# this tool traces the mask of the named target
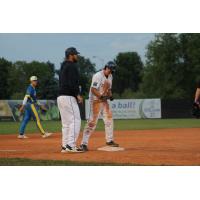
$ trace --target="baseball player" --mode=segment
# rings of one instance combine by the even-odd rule
[[[105,65],[104,69],[98,72],[93,76],[89,94],[89,99],[90,109],[89,118],[83,132],[83,137],[82,142],[80,148],[84,151],[88,151],[88,144],[89,138],[93,131],[95,130],[97,122],[99,118],[100,114],[102,114],[105,126],[106,145],[114,147],[118,147],[119,145],[118,144],[114,142],[113,133],[113,121],[111,109],[110,109],[108,100],[113,100],[112,93],[111,88],[112,90],[112,79],[113,79],[112,75],[116,68],[116,66],[114,62],[110,61]]]
[[[38,80],[36,76],[31,76],[30,79],[31,84],[28,87],[26,91],[26,94],[24,98],[22,106],[20,108],[20,112],[23,112],[25,108],[25,111],[22,123],[21,124],[18,137],[20,139],[24,139],[28,138],[25,134],[25,129],[28,123],[33,116],[34,121],[35,120],[38,127],[41,133],[43,138],[49,137],[52,133],[45,132],[41,124],[40,118],[38,112],[39,108],[46,110],[46,108],[37,101],[36,93],[36,89],[35,89],[38,83]]]
[[[77,102],[82,103],[83,101],[82,97],[80,96],[79,85],[79,73],[77,68],[76,63],[78,60],[78,56],[79,52],[73,47],[69,47],[65,52],[65,60],[61,65],[61,67],[59,75],[59,95],[57,99],[58,106],[60,113],[61,117],[62,129],[62,148],[61,152],[63,153],[67,152],[78,153],[83,152],[80,148],[76,147],[76,142],[79,135],[81,125],[81,121],[79,108]]]

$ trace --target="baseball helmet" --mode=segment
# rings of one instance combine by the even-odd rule
[[[112,61],[109,61],[105,66],[105,68],[108,68],[114,73],[116,70],[117,65]]]
[[[80,54],[75,47],[70,47],[66,49],[65,52],[65,56],[68,57],[70,55],[76,55]]]
[[[30,81],[37,81],[38,80],[37,76],[31,76],[30,79]]]

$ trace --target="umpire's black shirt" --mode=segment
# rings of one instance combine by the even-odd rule
[[[76,64],[70,61],[64,61],[61,65],[61,67],[59,75],[59,96],[63,96],[61,95],[68,96],[72,96],[77,97],[77,96],[79,93],[79,73]]]

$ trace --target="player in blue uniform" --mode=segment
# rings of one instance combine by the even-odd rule
[[[30,79],[31,84],[28,87],[26,91],[26,94],[23,101],[23,105],[20,108],[20,112],[23,112],[25,109],[25,111],[22,123],[21,122],[18,138],[20,139],[24,139],[28,138],[25,134],[25,129],[28,123],[33,116],[34,121],[35,120],[38,127],[41,133],[43,138],[49,137],[52,133],[45,132],[45,131],[42,126],[41,123],[38,112],[38,109],[41,107],[41,109],[46,110],[46,108],[42,105],[40,105],[38,101],[37,100],[36,93],[36,89],[35,89],[38,83],[37,78],[36,76],[32,76]]]

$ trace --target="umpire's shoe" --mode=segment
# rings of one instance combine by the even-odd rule
[[[106,142],[106,145],[113,147],[119,147],[119,144],[118,144],[113,141],[109,141],[111,142]]]
[[[85,152],[81,149],[76,147],[73,148],[68,145],[65,146],[67,147],[62,147],[61,153],[82,153]]]
[[[85,152],[89,150],[87,146],[88,145],[82,144],[81,143],[80,148],[81,150]]]

